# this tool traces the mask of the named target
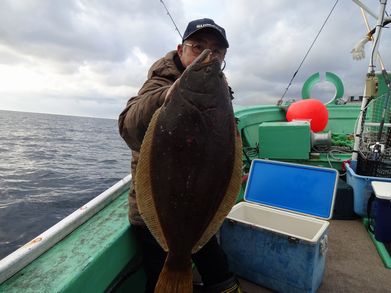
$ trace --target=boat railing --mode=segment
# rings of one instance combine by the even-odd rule
[[[12,276],[37,258],[88,220],[123,193],[129,186],[132,175],[128,175],[93,199],[62,220],[15,251],[1,260],[0,261],[0,284]]]

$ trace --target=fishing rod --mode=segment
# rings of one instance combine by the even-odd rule
[[[164,7],[167,13],[167,14],[170,18],[175,27],[175,28],[179,35],[182,40],[183,38],[183,37],[178,28],[174,20],[165,4],[163,0],[160,0],[160,1]]]
[[[294,73],[283,94],[277,103],[277,105],[280,105],[281,104],[293,81],[304,62],[311,50],[316,41],[327,22],[329,18],[334,10],[338,2],[338,0],[336,0],[328,15],[322,25],[315,38],[311,44],[304,57],[299,65],[297,69]]]

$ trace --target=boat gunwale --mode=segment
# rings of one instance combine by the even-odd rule
[[[25,267],[76,229],[91,218],[119,196],[128,188],[131,180],[131,175],[129,175],[120,180],[115,184],[60,221],[18,249],[1,260],[0,261],[0,284],[4,282]]]

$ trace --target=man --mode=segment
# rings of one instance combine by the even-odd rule
[[[119,117],[119,129],[121,135],[133,152],[131,166],[133,187],[135,183],[135,173],[142,141],[153,113],[162,105],[170,88],[188,66],[206,49],[211,49],[213,57],[223,63],[226,51],[229,46],[224,29],[210,19],[205,18],[192,21],[188,24],[181,43],[177,46],[177,50],[168,53],[153,64],[148,73],[148,78],[137,95],[129,100],[126,107]],[[229,271],[226,255],[220,247],[215,236],[198,252],[191,256],[202,278],[205,292],[239,292],[238,282]],[[138,211],[134,187],[129,194],[129,218],[132,225],[133,234],[142,248],[144,267],[147,278],[146,292],[153,292],[157,280],[167,255],[148,230]]]

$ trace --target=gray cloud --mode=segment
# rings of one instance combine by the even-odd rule
[[[77,0],[68,1],[52,0],[5,0],[0,2],[0,74],[7,72],[8,84],[0,87],[0,108],[17,110],[36,111],[33,101],[29,94],[44,103],[39,108],[49,112],[93,116],[116,117],[128,98],[136,93],[144,81],[149,67],[155,60],[176,47],[180,39],[160,1],[122,0],[109,1]],[[242,1],[179,1],[167,0],[165,2],[182,32],[188,21],[200,17],[210,17],[226,28],[230,46],[227,56],[226,74],[235,92],[237,104],[277,103],[335,1],[261,1],[256,0]],[[350,54],[351,49],[366,32],[359,8],[351,1],[339,1],[336,8],[296,77],[287,94],[289,98],[300,98],[302,84],[313,73],[331,71],[340,76],[344,83],[346,95],[361,95],[363,90],[363,80],[367,70],[371,44],[367,44],[365,61],[354,61]],[[385,29],[380,49],[387,68],[391,66],[389,48],[391,39]],[[327,84],[319,84],[316,95],[330,95],[330,90]],[[365,1],[377,13],[377,1]],[[12,82],[19,86],[11,89]],[[55,107],[60,100],[62,107]],[[369,18],[373,27],[375,21]],[[13,82],[12,77],[20,79]]]

